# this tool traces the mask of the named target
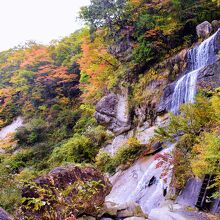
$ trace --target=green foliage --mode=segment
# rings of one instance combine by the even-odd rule
[[[76,134],[63,145],[61,147],[54,150],[52,156],[51,161],[54,161],[60,163],[65,161],[66,162],[73,162],[77,163],[88,162],[95,156],[96,152],[96,150],[94,153],[94,150],[92,146],[92,143],[86,136],[82,135]]]
[[[98,126],[96,127],[88,127],[83,134],[75,133],[72,138],[68,139],[68,141],[59,147],[55,148],[51,156],[50,162],[51,160],[51,162],[59,165],[66,162],[75,163],[90,163],[94,161],[94,159],[98,153],[98,152],[101,147],[109,138],[109,137],[106,133],[106,132],[102,126]]]
[[[220,97],[219,89],[217,89],[213,92],[209,93],[210,98],[202,96],[198,96],[195,104],[186,104],[182,106],[180,115],[171,115],[169,126],[165,128],[159,128],[156,132],[159,139],[163,141],[177,141],[176,147],[174,151],[174,167],[173,184],[178,189],[182,189],[189,177],[194,174],[201,177],[207,174],[214,175],[216,176],[212,186],[219,187],[219,176],[220,172],[219,167],[220,160],[219,153],[219,138],[220,132],[219,128],[220,122],[220,113],[219,109]]]
[[[193,158],[191,162],[192,164],[192,169],[195,174],[200,177],[201,177],[205,174],[210,174],[215,176],[215,180],[213,186],[211,187],[219,188],[220,184],[219,180],[220,178],[220,165],[219,167],[220,161],[220,134],[218,129],[217,131],[207,132],[202,133],[199,138],[198,143],[194,146],[193,151]]]
[[[96,160],[96,165],[101,171],[111,173],[113,173],[117,170],[115,169],[121,165],[129,165],[135,161],[144,149],[144,146],[140,144],[138,140],[135,138],[130,138],[127,142],[127,143],[120,147],[116,154],[112,156],[108,153],[104,152],[101,152],[97,155]]]
[[[87,205],[89,204],[99,191],[104,189],[105,186],[103,185],[102,181],[88,180],[84,181],[80,180],[76,180],[75,182],[71,184],[65,189],[60,189],[53,187],[48,188],[40,186],[33,182],[26,182],[25,185],[26,188],[29,188],[35,192],[35,195],[32,197],[22,197],[21,202],[22,202],[22,206],[26,211],[30,211],[30,216],[25,216],[29,219],[35,219],[39,214],[41,219],[57,219],[61,217],[64,219],[73,215],[78,216],[82,211],[86,209]],[[97,204],[93,203],[95,209],[99,210],[101,208]],[[34,213],[36,216],[33,216]]]
[[[37,119],[32,119],[32,121],[24,127],[19,128],[17,132],[15,137],[18,141],[19,144],[26,146],[39,142],[44,141],[42,140],[46,137],[47,125],[44,120],[40,118],[35,118]]]

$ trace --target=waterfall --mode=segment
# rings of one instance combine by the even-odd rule
[[[22,126],[23,122],[23,119],[20,117],[19,117],[15,120],[9,125],[5,127],[0,130],[0,141],[5,139],[7,136],[8,135],[12,133],[16,132],[17,129]]]
[[[204,41],[199,45],[192,49],[188,52],[188,63],[189,69],[188,73],[183,76],[177,81],[172,98],[171,107],[171,111],[176,115],[179,111],[180,105],[186,103],[193,103],[196,93],[196,84],[199,71],[206,66],[215,62],[217,58],[216,52],[215,49],[215,39],[217,34],[220,30],[220,28],[216,33]]]
[[[153,208],[157,208],[160,204],[165,198],[163,194],[164,193],[164,189],[168,189],[171,181],[172,173],[172,166],[170,162],[162,163],[160,168],[156,166],[160,163],[161,159],[154,159],[146,170],[143,176],[139,181],[136,188],[135,188],[131,194],[128,199],[128,201],[134,201],[141,205],[143,211],[147,213],[149,213]],[[172,144],[172,146],[163,150],[160,154],[162,158],[164,157],[168,157],[172,158],[172,151],[174,146]],[[165,179],[161,178],[161,174],[166,170],[166,177]],[[155,178],[155,182],[153,182],[150,186],[148,185],[153,176]]]

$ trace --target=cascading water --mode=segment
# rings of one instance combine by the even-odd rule
[[[173,144],[170,147],[165,149],[158,154],[156,158],[154,156],[149,159],[145,162],[139,161],[127,170],[120,173],[120,172],[111,180],[113,184],[113,188],[110,194],[107,196],[106,201],[110,201],[119,204],[123,204],[127,202],[135,202],[139,204],[145,213],[149,213],[153,208],[157,208],[161,202],[165,200],[164,193],[168,188],[171,180],[172,170],[172,164],[170,164],[170,160],[172,159],[171,152],[173,148]],[[163,158],[166,158],[164,162]]]
[[[136,188],[132,193],[128,199],[128,200],[138,202],[142,208],[144,212],[148,213],[154,208],[158,207],[160,204],[164,199],[164,193],[169,187],[172,175],[172,166],[169,160],[167,160],[168,158],[172,158],[171,152],[173,148],[173,146],[166,149],[165,149],[160,153],[161,157],[157,159],[153,160],[151,164],[145,172],[145,173],[138,183],[137,187]],[[150,184],[152,177],[156,179],[154,181]],[[166,161],[166,162],[162,159],[163,157],[167,158]],[[163,176],[163,175],[165,171],[166,174]],[[159,167],[157,166],[161,163]],[[161,177],[162,175],[163,177],[162,179]]]
[[[196,84],[199,71],[206,66],[215,62],[217,58],[217,55],[215,49],[215,39],[217,34],[220,30],[220,28],[216,33],[207,39],[199,45],[196,47],[190,50],[188,54],[189,72],[178,80],[176,84],[172,98],[171,107],[171,111],[175,114],[179,113],[179,108],[181,104],[188,103],[193,103],[196,93]]]
[[[5,127],[1,130],[0,131],[0,141],[6,138],[10,133],[14,133],[17,129],[17,128],[21,127],[23,123],[23,119],[20,117],[17,118],[17,119],[12,122],[13,123]]]

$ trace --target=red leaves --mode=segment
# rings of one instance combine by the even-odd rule
[[[173,167],[173,157],[171,153],[158,153],[154,156],[154,160],[158,161],[157,162],[156,167],[156,169],[162,168],[162,172],[160,176],[166,183],[169,174]]]
[[[77,219],[73,216],[71,217],[69,217],[64,220],[75,220]]]

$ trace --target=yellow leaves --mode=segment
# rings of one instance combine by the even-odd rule
[[[1,102],[0,109],[0,113],[5,109],[8,104],[12,99],[13,95],[15,91],[12,87],[6,87],[8,88],[4,88],[0,89],[0,104]]]
[[[143,0],[130,0],[130,3],[135,6],[139,6],[142,1]]]
[[[70,104],[70,99],[66,97],[63,97],[59,99],[59,103],[62,105],[66,106],[66,105]]]
[[[220,165],[219,167],[220,159],[220,137],[218,133],[213,132],[207,133],[209,132],[206,132],[201,135],[199,139],[199,143],[194,146],[193,149],[194,157],[192,160],[191,164],[193,172],[198,176],[201,176],[205,174],[215,174],[220,172]]]
[[[14,139],[14,133],[10,133],[12,134],[8,134],[4,139],[0,139],[0,149],[8,149],[16,144],[16,141]]]

